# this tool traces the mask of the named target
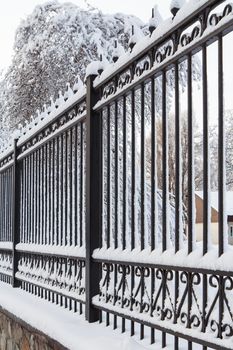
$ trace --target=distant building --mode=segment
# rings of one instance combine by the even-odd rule
[[[214,244],[218,244],[218,192],[211,192],[210,195],[211,217],[211,225],[210,229],[212,237],[212,241]],[[204,192],[200,191],[195,192],[196,212],[196,231],[197,241],[203,240],[203,193]],[[233,245],[233,191],[227,191],[226,194],[226,209],[228,228],[228,242]]]

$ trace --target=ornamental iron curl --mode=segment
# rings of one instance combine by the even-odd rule
[[[214,26],[218,25],[218,24],[222,19],[231,14],[232,14],[233,10],[233,5],[230,3],[226,5],[221,13],[214,13],[210,14],[209,20],[209,24],[210,26]]]
[[[43,287],[49,287],[56,292],[57,291],[63,291],[72,292],[79,296],[85,294],[85,282],[84,275],[85,263],[83,260],[79,260],[68,258],[51,257],[47,256],[24,255],[20,257],[18,265],[18,271],[17,276],[23,280],[29,283],[36,283]]]
[[[24,144],[20,147],[19,148],[19,155],[24,153],[27,150],[29,150],[38,143],[54,133],[60,129],[66,124],[70,121],[82,115],[86,110],[86,101],[84,101],[79,104],[66,113],[62,115],[53,122],[47,126],[41,131],[30,140]],[[13,159],[13,155],[12,153],[11,159]],[[1,164],[0,162],[0,166],[1,168]]]

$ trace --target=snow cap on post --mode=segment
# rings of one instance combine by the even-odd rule
[[[151,35],[153,32],[158,26],[162,21],[163,20],[161,15],[158,9],[158,7],[156,4],[152,9],[152,16],[149,21],[149,30]]]
[[[172,0],[170,6],[170,10],[173,16],[173,18],[175,17],[177,13],[181,8],[184,5],[185,1],[186,0]]]
[[[21,135],[21,131],[18,129],[16,129],[13,133],[13,138],[14,140],[18,140],[19,139]]]
[[[98,76],[98,72],[100,64],[100,61],[92,61],[86,68],[85,82],[89,76]]]
[[[86,68],[85,83],[86,81],[88,76],[96,76],[101,75],[107,64],[109,63],[106,57],[101,54],[100,55],[100,60],[98,61],[92,61]]]

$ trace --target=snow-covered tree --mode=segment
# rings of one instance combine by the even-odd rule
[[[144,28],[144,24],[136,17],[121,14],[105,15],[99,10],[91,8],[84,10],[71,3],[60,3],[56,0],[37,6],[34,10],[19,26],[15,35],[14,54],[12,62],[0,84],[0,114],[4,121],[9,121],[12,126],[22,120],[28,120],[35,111],[49,101],[50,97],[56,95],[60,90],[64,91],[68,81],[73,85],[76,75],[84,77],[86,67],[92,60],[96,60],[102,53],[109,60],[114,49],[114,40],[117,39],[126,49],[132,25],[139,31]]]

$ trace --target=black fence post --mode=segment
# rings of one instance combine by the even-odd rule
[[[19,164],[17,161],[18,150],[17,149],[17,139],[15,139],[14,142],[14,154],[13,173],[12,182],[13,180],[12,187],[12,231],[13,235],[12,240],[13,240],[12,253],[13,260],[12,261],[12,285],[13,287],[17,287],[19,286],[19,282],[16,278],[16,274],[18,267],[18,262],[19,258],[16,249],[17,242],[18,244],[20,240],[20,205],[20,179]]]
[[[92,256],[94,249],[100,247],[101,239],[101,225],[102,221],[101,217],[102,211],[102,192],[101,188],[102,184],[102,169],[101,152],[102,144],[101,117],[92,109],[98,99],[97,94],[93,87],[93,82],[96,76],[97,75],[91,75],[87,77],[87,91],[86,98],[87,106],[86,129],[86,320],[89,322],[94,322],[100,319],[100,310],[95,309],[92,304],[92,298],[99,293],[100,272],[100,264],[94,263]]]

